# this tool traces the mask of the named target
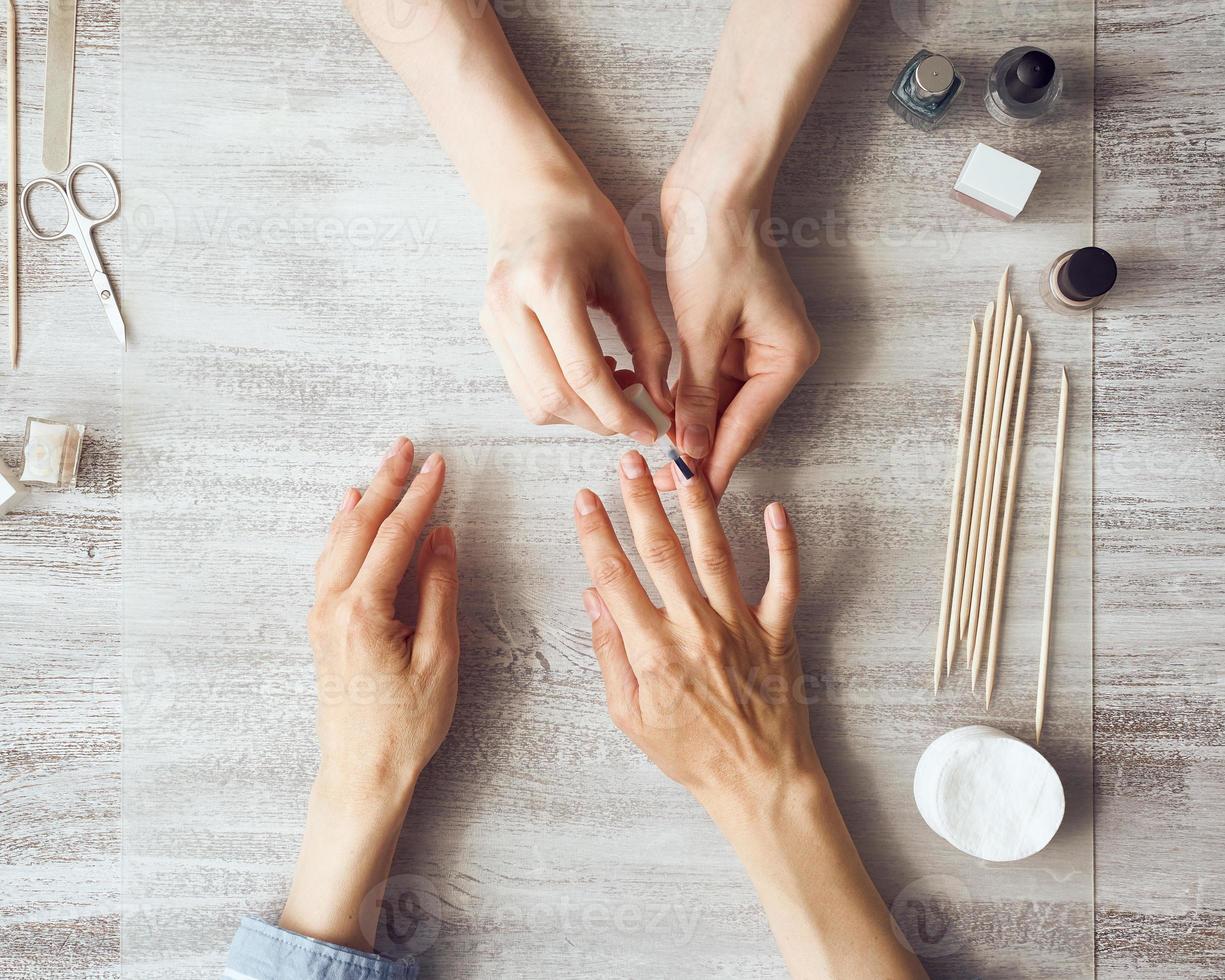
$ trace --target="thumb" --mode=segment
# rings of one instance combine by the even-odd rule
[[[714,443],[719,399],[720,366],[726,347],[726,333],[720,329],[711,329],[705,325],[697,331],[678,325],[682,359],[676,390],[676,427],[678,443],[683,452],[697,459],[707,457]]]
[[[413,655],[414,662],[420,659],[424,668],[454,666],[458,664],[459,646],[458,621],[458,600],[459,588],[454,534],[447,526],[435,530],[427,539],[418,560],[418,613]]]

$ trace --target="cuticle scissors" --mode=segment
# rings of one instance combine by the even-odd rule
[[[70,237],[76,239],[84,259],[89,276],[113,331],[126,351],[126,327],[113,290],[93,240],[93,228],[116,217],[120,208],[119,188],[112,173],[101,163],[89,161],[80,163],[67,174],[63,183],[48,176],[40,177],[26,184],[20,197],[20,210],[27,228],[36,239],[48,242]],[[102,217],[93,217],[80,206],[74,184],[75,179],[85,169],[99,170],[109,183],[114,199],[111,210]],[[36,225],[29,210],[29,198],[32,191],[40,185],[48,185],[55,189],[65,204],[67,217],[64,227],[53,233],[42,232]]]

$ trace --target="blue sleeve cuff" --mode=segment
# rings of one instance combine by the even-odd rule
[[[224,975],[225,980],[417,980],[416,964],[411,961],[393,961],[379,956],[350,949],[283,930],[256,919],[244,918],[230,948]]]

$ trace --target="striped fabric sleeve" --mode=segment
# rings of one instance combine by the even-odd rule
[[[392,960],[292,933],[256,919],[244,917],[230,948],[223,977],[227,980],[417,980],[416,964],[410,960]]]

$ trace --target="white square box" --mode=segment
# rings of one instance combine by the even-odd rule
[[[0,461],[0,515],[5,514],[23,499],[27,494],[26,489],[13,472]]]
[[[1012,221],[1022,212],[1041,173],[1039,169],[980,142],[969,155],[954,186],[953,196],[962,203],[1004,220]]]

